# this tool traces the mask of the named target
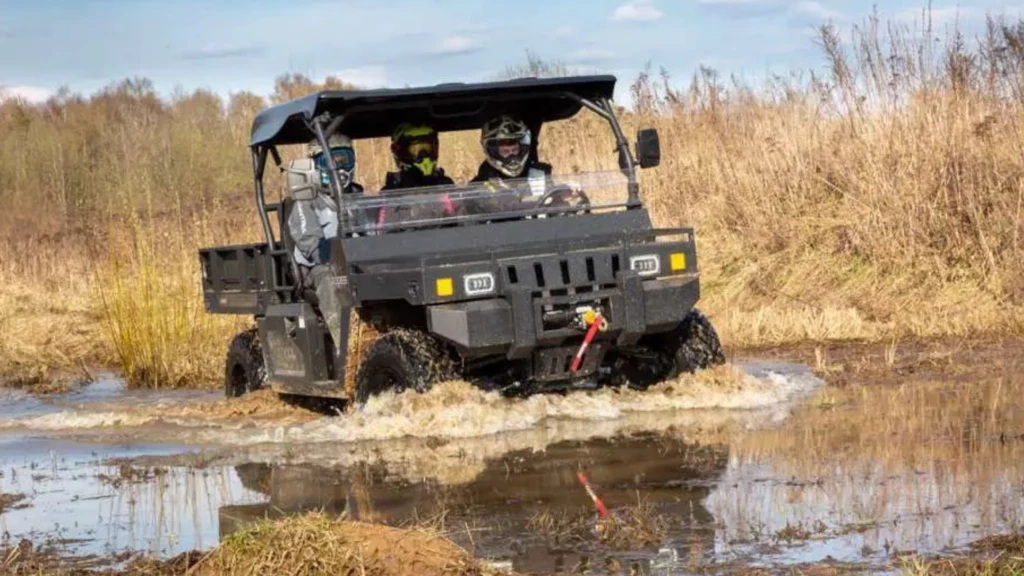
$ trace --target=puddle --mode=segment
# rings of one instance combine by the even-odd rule
[[[70,554],[108,555],[123,551],[146,551],[162,556],[184,550],[208,548],[218,543],[216,508],[227,502],[258,502],[262,497],[247,491],[229,469],[202,470],[175,468],[146,473],[116,464],[104,464],[108,459],[179,453],[182,448],[141,444],[132,446],[88,445],[71,441],[39,439],[21,439],[16,442],[0,440],[0,492],[26,495],[28,507],[0,512],[0,533],[15,543],[24,537],[36,542],[58,543],[56,547]]]
[[[582,468],[611,511],[634,505],[639,493],[662,513],[687,520],[671,526],[665,545],[678,557],[679,550],[714,549],[714,517],[702,504],[725,467],[727,458],[725,447],[707,447],[659,437],[638,437],[563,442],[548,446],[542,454],[527,450],[510,452],[489,461],[468,483],[446,484],[430,480],[413,482],[368,463],[351,468],[314,465],[273,465],[258,463],[200,468],[103,465],[96,460],[148,453],[150,460],[161,457],[150,447],[85,453],[80,445],[42,441],[27,442],[22,456],[6,459],[3,491],[31,494],[31,507],[0,514],[0,531],[36,540],[64,539],[67,554],[113,554],[126,550],[146,550],[166,558],[187,550],[208,548],[249,521],[315,510],[347,514],[358,519],[394,524],[440,520],[449,537],[478,556],[510,562],[519,571],[550,572],[571,567],[586,557],[586,551],[551,549],[548,541],[528,528],[531,519],[544,512],[564,510],[584,518],[593,517],[592,504],[576,478],[576,470]],[[610,553],[603,556],[649,565],[661,558],[656,550]],[[66,454],[52,459],[33,458],[29,454]]]
[[[33,395],[23,390],[0,387],[0,430],[16,428],[61,429],[111,424],[118,418],[124,421],[130,421],[134,412],[220,400],[223,394],[211,391],[181,390],[129,390],[123,381],[109,374],[103,374],[96,381],[61,394]]]
[[[325,418],[261,397],[227,403],[212,393],[128,393],[116,386],[48,399],[0,397],[0,493],[26,494],[25,507],[0,511],[0,531],[13,538],[62,539],[69,553],[81,554],[144,550],[166,558],[191,549],[208,549],[250,520],[321,510],[389,524],[430,522],[467,550],[523,572],[579,571],[586,565],[592,573],[688,574],[722,562],[784,566],[829,560],[858,565],[873,572],[891,571],[897,553],[953,550],[987,535],[1016,530],[1024,521],[1024,382],[1001,380],[975,382],[941,381],[851,385],[823,390],[805,367],[785,363],[743,362],[741,378],[726,370],[698,381],[663,385],[643,393],[608,390],[510,400],[450,382],[426,394],[376,398],[362,413]],[[597,534],[583,529],[570,542],[545,533],[540,524],[560,515],[585,528],[595,519],[594,507],[575,474],[582,469],[614,516],[644,508],[664,522],[655,543],[623,549],[598,545]]]
[[[1024,526],[1024,379],[978,381],[930,381],[890,386],[866,385],[831,391],[817,404],[802,406],[782,427],[747,435],[732,443],[729,465],[706,503],[723,525],[719,538],[734,554],[757,554],[763,561],[816,562],[829,558],[847,562],[879,562],[902,552],[959,550],[971,542],[993,534],[1016,533]],[[789,538],[790,546],[777,547],[777,541]]]

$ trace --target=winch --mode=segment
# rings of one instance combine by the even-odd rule
[[[576,327],[587,330],[584,339],[570,366],[570,373],[575,373],[578,369],[584,355],[590,343],[598,331],[605,332],[608,328],[608,323],[600,310],[589,306],[577,308],[577,316],[575,320]]]

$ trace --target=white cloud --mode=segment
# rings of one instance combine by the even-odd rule
[[[570,75],[590,75],[604,73],[606,70],[593,66],[588,66],[569,64],[565,66],[566,73]]]
[[[816,20],[821,20],[822,24],[828,19],[839,20],[846,19],[846,15],[838,10],[834,10],[815,0],[802,0],[790,7],[790,15],[799,16]]]
[[[830,9],[817,0],[801,0],[793,5],[790,9],[790,13],[796,15],[822,20],[835,19],[839,19],[843,18],[843,13]]]
[[[600,48],[582,48],[571,53],[568,57],[570,61],[577,62],[594,62],[607,60],[614,57],[615,53],[611,50]]]
[[[567,25],[563,25],[556,28],[554,32],[555,36],[562,38],[572,37],[576,35],[576,31],[573,26]]]
[[[616,8],[611,16],[611,20],[616,21],[645,22],[650,22],[662,18],[664,14],[658,9],[648,0],[632,0]]]
[[[454,55],[471,53],[477,51],[481,48],[481,44],[476,40],[464,35],[452,35],[444,38],[430,50],[430,53],[437,55]]]
[[[388,81],[386,68],[382,66],[363,66],[344,69],[335,72],[330,75],[335,77],[344,82],[366,89],[379,88],[387,86]]]
[[[55,93],[51,90],[43,87],[24,85],[17,85],[13,86],[0,86],[0,101],[19,98],[33,104],[44,102]]]

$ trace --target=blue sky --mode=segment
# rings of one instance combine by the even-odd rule
[[[41,98],[62,85],[88,94],[119,78],[148,76],[162,93],[206,87],[224,95],[244,89],[268,95],[276,75],[295,71],[319,80],[330,73],[368,87],[491,79],[507,66],[524,62],[526,50],[581,68],[617,74],[623,90],[647,62],[665,67],[682,82],[701,64],[752,78],[797,67],[819,67],[823,64],[809,35],[813,26],[830,18],[841,26],[860,21],[871,13],[871,2],[848,0],[527,0],[497,2],[476,0],[176,0],[0,0],[0,86],[30,98]],[[947,23],[958,17],[967,26],[979,24],[987,11],[1021,14],[1021,7],[994,0],[932,0],[937,22]],[[928,0],[878,1],[879,12],[908,22],[918,15]]]

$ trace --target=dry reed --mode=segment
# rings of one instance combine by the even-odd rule
[[[720,79],[713,70],[700,69],[685,90],[645,72],[630,86],[636,107],[621,114],[627,129],[655,125],[662,135],[663,165],[641,174],[645,199],[659,225],[694,225],[703,274],[702,303],[728,347],[815,340],[965,335],[983,332],[1020,333],[1024,325],[1024,273],[1020,233],[1024,202],[1024,109],[1024,23],[990,19],[978,46],[970,48],[956,31],[938,41],[927,22],[919,29],[871,18],[843,42],[834,28],[822,27],[818,39],[829,72],[773,78],[758,86]],[[271,99],[239,92],[226,101],[204,90],[161,100],[148,80],[124,80],[88,98],[65,92],[38,106],[10,100],[0,104],[0,195],[7,209],[0,216],[0,240],[11,255],[0,269],[5,304],[0,316],[0,372],[33,381],[80,361],[112,361],[125,369],[135,384],[171,386],[218,381],[226,343],[239,323],[208,319],[201,308],[195,251],[199,246],[260,240],[251,193],[251,169],[245,146],[250,119],[261,107],[323,87],[296,75],[280,77]],[[563,172],[614,168],[606,128],[593,118],[582,117],[546,127],[540,136],[542,157]],[[469,178],[482,158],[473,132],[443,135],[442,164],[457,181]],[[391,163],[384,141],[358,142],[360,182],[378,187]],[[134,242],[116,242],[107,232],[107,222],[119,227]],[[524,69],[558,74],[560,69],[532,60]]]

